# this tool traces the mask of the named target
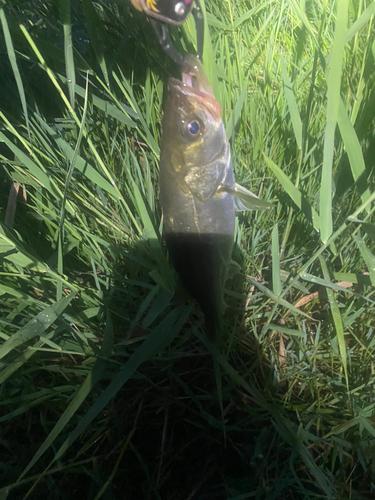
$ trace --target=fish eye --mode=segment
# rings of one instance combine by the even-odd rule
[[[202,121],[196,118],[185,123],[182,132],[186,139],[192,142],[193,142],[202,136],[203,131],[204,127]]]
[[[187,124],[187,129],[190,134],[194,136],[199,133],[200,127],[199,123],[195,120],[193,120]]]

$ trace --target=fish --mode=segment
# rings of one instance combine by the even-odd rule
[[[160,199],[163,215],[163,236],[169,253],[169,257],[178,275],[183,288],[197,301],[205,317],[205,331],[210,341],[218,340],[222,336],[223,315],[222,311],[224,287],[234,240],[235,210],[266,209],[272,205],[235,183],[232,166],[230,149],[221,115],[221,106],[216,100],[210,84],[198,58],[190,54],[185,57],[181,70],[182,79],[169,78],[167,98],[165,102],[160,150],[159,181]]]

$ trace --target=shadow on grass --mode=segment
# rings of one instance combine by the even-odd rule
[[[202,498],[228,498],[244,492],[257,491],[260,495],[286,489],[290,480],[282,483],[277,463],[287,461],[289,450],[281,449],[272,422],[272,414],[240,385],[236,377],[271,401],[269,376],[259,369],[260,360],[241,346],[240,336],[252,334],[240,332],[236,318],[226,318],[227,339],[223,348],[225,361],[232,371],[229,375],[222,366],[219,373],[215,367],[215,357],[194,333],[202,331],[202,315],[198,308],[174,305],[173,291],[162,288],[149,276],[156,269],[148,241],[126,249],[118,248],[118,260],[113,270],[114,284],[105,292],[103,309],[107,314],[102,328],[92,319],[81,317],[91,332],[97,332],[97,339],[88,337],[94,356],[83,357],[38,352],[29,366],[33,370],[23,381],[28,394],[42,389],[56,391],[63,385],[70,386],[72,397],[81,384],[85,365],[90,366],[98,355],[96,366],[100,366],[100,377],[92,387],[91,391],[59,437],[31,471],[44,471],[65,439],[69,439],[108,390],[144,347],[154,337],[156,343],[140,363],[134,367],[126,383],[117,385],[118,390],[112,390],[110,400],[70,446],[66,453],[38,483],[32,493],[39,498],[58,490],[57,498],[95,498],[100,489],[104,488],[103,498]],[[5,427],[1,437],[9,444],[1,451],[2,486],[15,482],[59,419],[67,404],[66,398],[55,395],[13,417]],[[59,319],[53,341],[63,346],[71,332],[67,325],[67,317],[78,319],[82,311],[77,302]],[[72,275],[80,273],[83,267],[74,248],[67,258]],[[11,490],[12,498],[23,498],[31,486],[32,481]],[[9,396],[22,378],[13,375],[2,389]],[[170,338],[168,328],[159,328],[163,324],[175,328],[176,322],[166,320],[171,317],[184,319]],[[98,342],[101,328],[105,331],[101,349],[109,348],[109,355],[104,358]],[[83,279],[88,290],[96,284],[92,274]],[[166,337],[166,345],[157,345],[158,332]],[[3,410],[3,416],[14,409],[11,401]],[[53,292],[46,286],[46,298]],[[242,290],[241,280],[236,285]]]
[[[76,303],[58,323],[53,341],[61,346],[71,334],[71,317],[76,321],[83,339],[85,330],[89,331],[86,340],[92,351],[83,357],[39,352],[30,364],[25,364],[23,373],[10,378],[3,387],[3,397],[10,400],[3,409],[3,416],[19,406],[11,401],[11,396],[19,394],[19,385],[28,394],[42,390],[50,391],[49,397],[16,415],[3,427],[2,438],[7,445],[0,450],[1,486],[15,482],[77,393],[92,366],[97,372],[91,390],[62,432],[29,474],[45,470],[66,439],[70,444],[65,453],[39,481],[31,496],[66,499],[77,498],[96,499],[99,491],[104,499],[186,499],[273,498],[283,500],[320,497],[334,498],[334,487],[315,463],[319,456],[314,448],[308,449],[309,433],[300,427],[295,413],[285,410],[281,400],[281,390],[274,385],[272,368],[252,332],[239,327],[240,318],[224,318],[227,334],[220,353],[206,341],[203,325],[203,316],[198,307],[174,304],[174,291],[158,284],[163,278],[155,249],[160,242],[144,241],[124,248],[112,246],[114,264],[107,277],[104,270],[95,270],[102,284],[110,277],[113,285],[103,290],[102,314],[90,319],[83,310],[84,302]],[[76,247],[66,258],[72,275],[81,276],[85,293],[97,284],[93,273],[81,274],[82,264]],[[232,292],[233,306],[243,305],[243,276],[239,272],[226,286]],[[36,478],[11,490],[12,499],[24,498]],[[95,294],[88,293],[85,301],[95,300]],[[240,248],[234,248],[234,255],[241,256]],[[67,397],[58,392],[67,387]]]

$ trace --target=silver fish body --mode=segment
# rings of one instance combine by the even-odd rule
[[[192,56],[187,56],[182,71],[182,81],[170,78],[163,122],[163,132],[161,146],[160,173],[160,198],[163,211],[163,232],[171,260],[185,289],[197,300],[205,316],[207,333],[212,340],[220,333],[222,318],[221,309],[227,264],[230,258],[233,243],[235,223],[235,205],[233,193],[235,189],[229,146],[221,118],[221,111],[198,59]]]

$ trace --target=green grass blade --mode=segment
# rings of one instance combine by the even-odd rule
[[[25,92],[21,76],[19,70],[13,45],[12,40],[9,29],[4,10],[0,8],[0,19],[4,34],[6,48],[8,56],[13,72],[22,106],[23,111],[25,119],[27,131],[30,137],[30,130],[29,119],[26,100]]]
[[[313,26],[311,24],[304,10],[305,9],[302,9],[297,0],[287,0],[296,16],[300,19],[312,38],[313,41],[315,45],[316,46],[320,45],[317,42],[315,35],[315,30]],[[305,2],[301,2],[305,7]]]
[[[19,481],[24,477],[53,443],[69,422],[85,400],[93,387],[100,379],[105,368],[105,360],[110,354],[113,342],[113,326],[111,318],[107,311],[107,320],[100,353],[102,357],[97,360],[95,365],[58,421],[27,466],[23,471],[18,480]]]
[[[320,230],[320,218],[318,214],[314,208],[313,208],[302,194],[299,189],[294,186],[294,185],[280,167],[274,163],[271,159],[264,154],[265,161],[276,177],[281,184],[285,191],[290,197],[292,200],[304,214],[308,220],[312,223],[313,227],[318,231]]]
[[[273,413],[273,409],[277,413],[277,408],[272,408],[268,402],[265,396],[255,387],[248,382],[228,361],[228,357],[222,354],[215,345],[211,344],[208,340],[207,337],[195,328],[194,328],[193,332],[197,337],[205,346],[212,354],[216,361],[220,363],[224,370],[234,382],[245,389],[257,402],[257,404],[271,413]]]
[[[68,289],[77,292],[78,288],[73,284],[68,282],[65,277],[59,275],[50,269],[48,265],[24,249],[16,241],[16,243],[6,236],[5,232],[0,225],[0,251],[5,254],[3,258],[15,264],[15,265],[28,270],[36,271],[57,280],[61,279]],[[28,296],[17,288],[13,290],[20,298],[22,297],[25,301]],[[4,287],[0,282],[0,287]]]
[[[375,14],[375,1],[372,1],[370,5],[366,8],[359,18],[355,21],[349,29],[346,35],[345,44],[348,44],[353,37],[368,23]]]
[[[149,145],[157,159],[159,159],[159,154],[160,152],[159,147],[149,129],[141,111],[134,95],[133,90],[131,85],[120,71],[122,77],[121,81],[114,71],[112,74],[116,82],[123,93],[127,99],[133,110],[137,115],[142,126],[144,131],[140,130],[140,132],[145,138],[148,145]]]
[[[360,417],[359,419],[359,423],[366,429],[372,438],[375,438],[375,429],[372,424],[370,419],[369,419],[365,417]]]
[[[151,218],[150,211],[150,207],[147,206],[144,198],[137,184],[129,171],[127,174],[132,191],[139,216],[142,222],[143,230],[142,237],[149,243],[152,256],[158,264],[158,270],[161,277],[161,283],[164,288],[171,288],[174,283],[174,278],[164,252],[161,246],[161,238],[156,227],[155,221]],[[134,163],[138,163],[132,152],[131,155]]]
[[[90,94],[90,102],[96,107],[101,110],[106,114],[110,116],[117,121],[126,125],[132,128],[137,126],[133,119],[138,119],[137,113],[131,108],[122,103],[119,102],[114,94],[107,89],[108,94],[113,100],[117,104],[115,105],[107,100],[101,98],[94,94]],[[75,86],[75,94],[76,94],[84,98],[85,94],[85,89],[77,84]],[[67,84],[68,82],[66,78],[61,75],[57,75],[59,79],[62,83]]]
[[[48,339],[53,337],[54,332],[45,337],[37,342],[33,345],[33,348],[25,349],[23,353],[19,356],[15,358],[13,361],[0,371],[0,384],[2,384],[12,375],[29,361],[31,357],[37,353],[39,349],[43,347]]]
[[[338,281],[344,281],[349,282],[354,284],[358,284],[366,286],[370,286],[372,285],[369,276],[365,275],[366,274],[342,273],[333,273],[334,278]]]
[[[249,20],[249,19],[268,7],[272,2],[272,0],[262,2],[260,5],[257,5],[251,9],[247,10],[237,19],[235,21],[233,24],[233,29],[235,30],[244,23]]]
[[[294,132],[296,139],[297,145],[300,150],[302,149],[302,123],[295,95],[293,89],[284,60],[281,58],[281,64],[284,87],[285,96],[287,101],[290,115]]]
[[[349,390],[348,372],[347,365],[347,356],[346,347],[343,324],[341,315],[332,287],[327,287],[326,290],[328,298],[330,304],[331,312],[334,322],[339,349],[341,361],[346,382],[347,388]],[[323,273],[324,279],[328,281],[330,280],[330,277],[327,265],[323,257],[324,256],[319,256],[319,259]]]
[[[64,412],[37,452],[19,477],[18,481],[20,481],[29,471],[52,444],[74,415],[86,398],[94,385],[93,374],[92,370],[79,389],[77,393]]]
[[[110,88],[109,75],[106,61],[102,47],[104,47],[100,40],[99,34],[105,35],[105,30],[103,24],[97,13],[93,4],[90,0],[82,0],[82,3],[86,19],[88,31],[90,38],[96,57],[101,69],[108,89]]]
[[[279,245],[278,224],[275,225],[272,231],[272,275],[273,291],[276,296],[280,295],[282,290],[280,268],[280,262]]]
[[[312,275],[309,273],[302,273],[300,277],[304,280],[317,284],[326,288],[331,288],[332,290],[341,292],[358,297],[359,299],[374,303],[371,299],[366,298],[362,295],[358,293],[354,292],[352,288],[346,288],[340,285],[319,277]],[[349,276],[350,276],[355,280],[351,283],[358,283],[358,280],[362,282],[362,284],[372,284],[368,281],[371,281],[360,278],[364,275],[358,275],[347,274],[348,279],[345,281],[350,281]],[[337,276],[341,276],[340,280],[345,280],[345,279],[346,273],[333,273],[334,278],[338,280]]]
[[[68,109],[77,125],[80,126],[80,122],[77,116],[61,88],[54,74],[47,65],[42,55],[27,31],[24,26],[20,26],[24,35],[52,82]],[[102,170],[105,175],[108,179],[110,183],[114,188],[128,213],[135,223],[138,230],[139,229],[133,216],[123,197],[117,187],[117,185],[102,159],[91,138],[86,132],[85,137],[89,146]]]
[[[308,315],[285,300],[276,295],[270,290],[259,282],[247,275],[247,280],[253,285],[258,288],[261,292],[274,302],[280,306],[284,307],[288,309],[296,314],[305,316],[311,320],[312,318]]]
[[[333,44],[331,64],[328,77],[327,100],[327,117],[324,144],[324,151],[320,195],[321,240],[325,243],[331,235],[333,230],[332,217],[332,170],[334,158],[335,138],[335,132],[339,109],[342,71],[344,56],[345,37],[347,32],[348,5],[349,0],[340,0],[337,4],[337,14],[335,28],[335,35]]]
[[[348,156],[353,177],[356,183],[356,186],[361,197],[363,203],[367,202],[370,196],[370,191],[368,187],[367,174],[361,146],[353,126],[346,112],[344,102],[340,99],[338,119],[338,123],[340,131]],[[369,214],[370,212],[371,206],[369,204],[366,209]]]
[[[85,175],[91,182],[98,186],[112,196],[115,200],[119,199],[118,193],[112,185],[91,165],[85,159],[78,155],[75,160],[75,168]],[[75,154],[75,150],[71,146],[65,139],[38,116],[36,116],[40,124],[47,133],[52,137],[56,144],[69,162],[71,163]]]
[[[27,155],[18,147],[3,134],[3,132],[0,132],[0,140],[6,144],[9,148],[15,155],[25,166],[36,181],[47,189],[52,193],[53,191],[51,181],[47,174]]]
[[[361,253],[363,259],[368,269],[369,274],[372,286],[375,286],[375,257],[364,241],[360,234],[356,234],[358,235],[354,235],[354,239]]]
[[[267,330],[272,330],[278,332],[284,333],[288,335],[299,337],[306,337],[306,333],[302,331],[298,331],[283,327],[279,326],[280,325],[272,324],[271,323],[267,325]]]
[[[76,145],[66,178],[62,203],[60,215],[58,246],[58,262],[57,269],[60,274],[63,274],[63,257],[64,235],[65,211],[68,190],[74,171],[83,135],[86,119],[88,100],[88,75],[86,75],[86,92],[83,112],[81,124]],[[57,283],[57,300],[60,300],[62,296],[62,283],[60,279]]]
[[[35,299],[31,297],[30,297],[25,293],[13,288],[3,284],[0,284],[0,296],[4,296],[5,294],[9,295],[13,297],[21,302],[22,301],[27,304],[28,303],[32,304],[40,302]]]
[[[278,420],[274,420],[273,425],[278,432],[283,435],[284,439],[292,445],[294,450],[295,448],[303,460],[311,476],[315,477],[316,480],[321,489],[325,494],[325,499],[330,500],[337,498],[335,494],[335,486],[321,469],[308,448],[303,442],[303,435],[306,431],[297,426],[289,420],[285,419]]]
[[[230,141],[234,132],[244,106],[245,98],[247,94],[248,86],[248,79],[246,78],[244,83],[240,94],[234,107],[234,109],[228,122],[226,126],[226,133],[228,141]]]
[[[75,293],[70,293],[68,296],[46,308],[42,311],[22,328],[19,330],[0,346],[0,360],[11,351],[17,347],[39,335],[49,328],[58,318],[75,297]]]
[[[215,96],[218,98],[219,94],[219,85],[216,72],[216,66],[209,26],[208,23],[206,13],[206,4],[205,0],[200,1],[200,2],[204,19],[204,40],[202,62],[203,68],[212,87]]]
[[[72,36],[71,27],[71,0],[59,0],[59,5],[60,15],[61,21],[63,25],[64,35],[64,44],[65,64],[68,87],[69,91],[70,101],[73,110],[75,106],[75,83],[76,85],[75,70]]]

